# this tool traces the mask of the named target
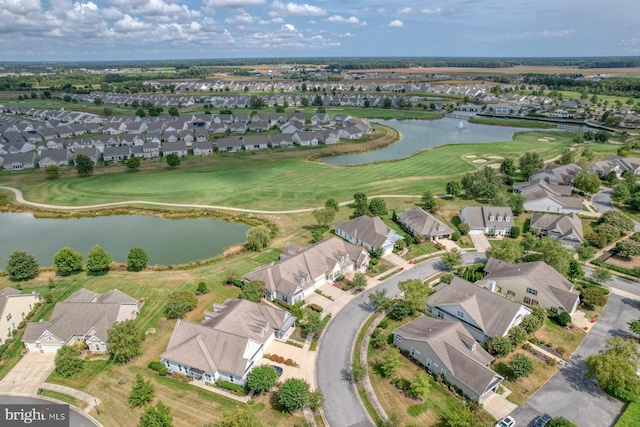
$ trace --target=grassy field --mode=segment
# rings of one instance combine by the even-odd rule
[[[533,334],[536,338],[554,346],[563,355],[563,359],[567,360],[580,344],[586,335],[584,331],[575,327],[569,329],[560,326],[548,319],[547,319],[542,327]]]
[[[498,126],[502,126],[524,128],[531,128],[548,129],[555,128],[554,124],[534,120],[516,119],[503,119],[487,117],[474,117],[468,120],[472,123],[491,125]]]
[[[223,153],[203,159],[188,158],[175,170],[170,171],[164,166],[149,167],[136,173],[126,173],[124,166],[111,166],[99,169],[91,177],[77,177],[74,171],[67,171],[58,179],[47,179],[41,170],[23,174],[0,173],[0,185],[9,185],[22,189],[27,200],[64,205],[81,205],[129,200],[147,200],[159,202],[193,203],[263,209],[290,209],[320,206],[331,196],[339,201],[350,200],[355,192],[362,191],[371,196],[379,194],[422,194],[426,189],[438,194],[444,193],[445,183],[483,166],[471,162],[467,155],[487,156],[492,155],[519,157],[523,151],[537,151],[546,158],[555,157],[572,144],[573,133],[553,134],[557,141],[541,143],[537,140],[546,133],[519,133],[513,142],[466,145],[450,145],[433,149],[402,160],[355,166],[339,166],[308,160],[309,152],[302,151],[286,153],[265,152],[261,153],[244,152],[231,154]]]

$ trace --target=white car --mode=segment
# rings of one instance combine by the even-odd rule
[[[503,418],[500,420],[498,422],[495,426],[496,427],[513,427],[516,425],[516,421],[510,416],[506,416],[508,417]]]

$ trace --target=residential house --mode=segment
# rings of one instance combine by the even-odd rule
[[[435,291],[426,301],[432,315],[440,319],[460,322],[475,339],[483,343],[492,338],[506,336],[511,328],[520,324],[523,318],[531,312],[527,307],[493,292],[488,289],[478,286],[459,277],[455,277],[449,285],[438,286]]]
[[[268,137],[270,147],[277,147],[292,148],[294,144],[292,138],[292,134],[285,134],[279,133],[281,134],[270,134]]]
[[[64,149],[50,149],[42,150],[38,162],[39,169],[43,169],[49,166],[54,166],[63,167],[68,166],[72,158],[72,154],[68,149],[62,148]]]
[[[281,125],[287,121],[286,114],[284,113],[272,113],[270,116],[270,125],[273,126]]]
[[[247,122],[234,122],[229,125],[229,129],[231,133],[242,134],[246,133],[247,129]]]
[[[248,113],[237,113],[234,118],[234,122],[237,122],[248,123],[250,119],[250,114]]]
[[[470,233],[475,234],[480,234],[500,236],[511,235],[511,230],[515,225],[512,211],[510,207],[478,206],[466,206],[460,212],[460,220],[464,223],[468,224],[470,228]]]
[[[84,147],[80,148],[77,148],[73,155],[73,159],[75,163],[78,155],[84,155],[88,157],[92,161],[95,166],[100,159],[101,155],[97,147]]]
[[[302,112],[295,112],[291,114],[290,120],[293,120],[301,123],[302,124],[306,123],[306,113]]]
[[[252,135],[243,137],[243,145],[244,149],[248,151],[253,150],[268,149],[268,140],[266,136],[262,135]]]
[[[64,345],[75,345],[83,342],[91,352],[103,353],[107,352],[107,331],[117,322],[136,319],[142,303],[115,288],[103,294],[99,294],[82,288],[63,302],[57,302],[49,321],[28,323],[21,341],[29,351],[50,352],[56,352]]]
[[[322,241],[306,248],[294,244],[290,242],[285,246],[279,262],[274,262],[254,270],[244,276],[243,281],[259,280],[265,283],[265,298],[269,300],[278,299],[286,303],[293,304],[300,301],[312,293],[317,288],[327,283],[332,283],[338,276],[353,272],[365,272],[369,262],[369,253],[363,248],[334,237]]]
[[[225,133],[228,129],[228,125],[225,123],[215,123],[215,122],[210,125],[208,132],[210,134]]]
[[[340,139],[338,131],[331,129],[323,129],[316,132],[315,133],[319,143],[326,144],[335,144],[340,142]]]
[[[348,139],[352,140],[359,139],[363,137],[363,131],[356,126],[350,126],[343,128],[339,128],[338,131],[340,138]]]
[[[8,153],[4,156],[4,160],[2,166],[4,170],[16,170],[31,169],[35,167],[36,161],[36,152],[17,152],[15,153]]]
[[[162,146],[163,155],[166,156],[169,154],[175,154],[181,157],[186,157],[188,153],[188,149],[186,141],[176,141],[174,142],[165,142]]]
[[[482,403],[489,396],[496,391],[503,378],[490,369],[489,365],[494,359],[473,337],[459,322],[437,319],[421,316],[393,331],[393,342],[396,347],[407,352],[416,360],[428,369],[432,374],[444,376],[445,380],[461,389],[464,395],[476,402]]]
[[[228,137],[226,138],[221,138],[217,140],[217,147],[219,152],[236,152],[242,150],[242,139],[235,137]]]
[[[516,301],[520,301],[528,305],[540,305],[554,312],[566,311],[573,315],[577,307],[579,300],[579,292],[575,291],[572,283],[543,261],[521,263],[513,264],[492,258],[490,258],[485,267],[487,274],[483,280],[476,282],[477,286],[482,286],[511,298]]]
[[[208,141],[197,141],[193,143],[193,154],[197,156],[205,156],[212,155],[213,153],[213,146],[212,142]]]
[[[295,133],[303,130],[304,126],[304,124],[300,122],[295,120],[291,120],[281,125],[280,128],[281,133],[286,134],[295,134]]]
[[[590,172],[596,174],[602,178],[606,176],[613,171],[619,179],[625,171],[629,171],[636,175],[640,175],[640,158],[631,157],[627,158],[619,156],[608,156],[605,160],[594,162],[590,168]]]
[[[173,372],[188,376],[199,382],[212,384],[218,381],[227,381],[244,386],[248,375],[261,359],[275,340],[286,341],[293,328],[296,318],[286,311],[241,299],[226,300],[222,306],[214,305],[214,312],[205,312],[205,320],[198,324],[179,319],[176,324],[166,350],[161,357],[161,362]]]
[[[364,215],[348,221],[342,220],[338,221],[335,226],[335,233],[353,244],[365,246],[370,251],[382,249],[382,256],[391,253],[396,242],[403,239],[403,237],[387,226],[379,216],[371,217]]]
[[[453,229],[446,225],[441,221],[437,219],[432,215],[419,207],[412,207],[399,214],[397,217],[398,221],[405,226],[412,235],[419,236],[429,240],[437,240],[441,238],[450,238],[454,231]]]
[[[266,132],[270,129],[270,125],[268,121],[256,121],[254,120],[250,122],[247,129],[253,132]]]
[[[103,158],[105,162],[117,162],[125,160],[132,156],[131,147],[124,145],[123,146],[109,147],[105,147],[103,154]]]
[[[301,146],[313,146],[318,145],[318,140],[314,132],[306,131],[299,131],[294,133],[292,138],[293,142]]]
[[[577,213],[573,213],[566,215],[560,215],[533,213],[530,222],[530,230],[538,230],[542,236],[548,236],[555,240],[560,241],[564,247],[573,248],[583,243],[584,240],[582,222]]]
[[[314,125],[319,125],[326,124],[330,123],[330,116],[326,113],[317,113],[313,114],[310,120],[311,124]]]
[[[10,287],[0,290],[0,344],[3,344],[6,339],[13,337],[13,331],[17,329],[18,325],[25,319],[28,313],[32,311],[36,304],[40,302],[39,294],[36,293],[22,294],[21,291]]]
[[[513,185],[513,193],[523,195],[526,199],[524,203],[524,210],[530,211],[567,213],[579,213],[582,208],[582,199],[577,197],[570,197],[572,193],[572,186],[564,185],[551,184],[543,179],[536,179],[536,180],[517,183]]]
[[[561,165],[554,163],[548,163],[544,169],[536,169],[529,180],[534,181],[540,179],[544,180],[551,184],[572,185],[573,179],[578,173],[586,172],[585,170],[579,166],[573,163],[565,165]]]

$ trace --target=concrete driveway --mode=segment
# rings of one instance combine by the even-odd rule
[[[7,392],[29,394],[35,395],[43,382],[48,378],[55,366],[54,361],[56,353],[50,353],[28,352],[0,382],[0,392]]]
[[[606,340],[614,336],[626,337],[629,331],[627,324],[630,320],[640,317],[640,301],[611,293],[606,306],[597,322],[566,365],[562,368],[522,406],[511,413],[518,425],[527,425],[536,416],[542,413],[547,413],[553,416],[563,416],[575,424],[582,427],[596,426],[601,427],[612,426],[623,408],[623,404],[601,391],[593,380],[586,379],[586,366],[585,361],[588,356],[605,349]]]
[[[491,246],[486,236],[482,234],[471,234],[470,232],[469,236],[478,252],[486,252]]]

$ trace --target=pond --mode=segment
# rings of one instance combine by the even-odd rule
[[[516,132],[531,131],[532,129],[475,124],[451,118],[444,118],[436,120],[371,120],[375,122],[398,130],[402,136],[398,142],[380,149],[361,153],[320,158],[319,160],[323,162],[340,165],[355,165],[406,158],[418,152],[438,146],[450,144],[469,144],[511,141]]]
[[[41,266],[53,266],[53,256],[61,247],[69,247],[86,256],[94,245],[99,245],[111,255],[115,262],[126,263],[128,252],[133,247],[140,247],[148,253],[150,258],[149,265],[172,265],[186,263],[196,260],[203,260],[220,255],[226,247],[246,242],[246,231],[251,227],[247,225],[206,218],[192,219],[165,219],[153,216],[135,215],[120,215],[61,219],[37,218],[27,213],[0,213],[0,265],[4,268],[11,253],[16,250],[22,250],[35,256]]]

